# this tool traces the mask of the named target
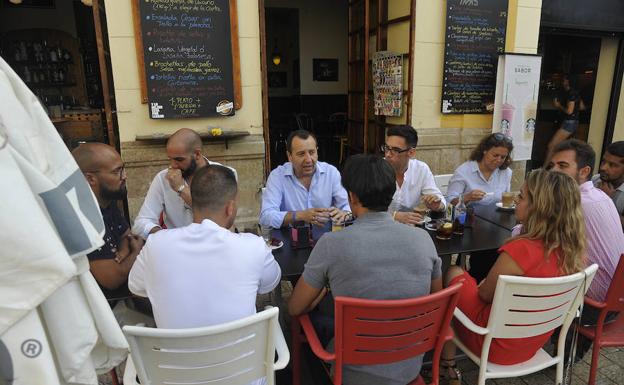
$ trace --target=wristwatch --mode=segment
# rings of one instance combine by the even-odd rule
[[[186,185],[184,182],[182,185],[178,187],[176,191],[177,191],[178,195],[180,195],[186,186]]]

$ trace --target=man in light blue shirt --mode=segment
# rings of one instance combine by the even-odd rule
[[[289,161],[273,170],[269,176],[262,198],[262,205],[259,221],[261,225],[279,228],[300,221],[320,226],[331,219],[337,221],[342,220],[350,210],[346,190],[342,187],[340,173],[333,165],[318,161],[317,145],[316,138],[306,130],[298,130],[291,133],[287,140],[287,154]]]

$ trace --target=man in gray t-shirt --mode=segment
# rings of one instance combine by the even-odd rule
[[[350,205],[357,219],[353,225],[339,232],[328,233],[321,237],[312,252],[289,303],[289,312],[294,316],[306,311],[324,295],[327,285],[333,297],[340,296],[371,299],[399,299],[423,296],[442,289],[441,263],[431,238],[424,230],[396,222],[386,211],[396,188],[394,173],[385,160],[374,156],[356,155],[348,160],[343,171],[342,182],[348,193]],[[418,377],[423,356],[391,364],[362,366],[344,366],[344,384],[405,384]]]

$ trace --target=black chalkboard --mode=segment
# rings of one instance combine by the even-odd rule
[[[447,0],[447,16],[442,98],[442,113],[454,114],[477,113],[475,114],[492,113],[485,107],[489,104],[493,104],[496,85],[496,74],[498,55],[504,52],[506,24],[507,18],[507,1],[495,0]]]
[[[230,13],[229,0],[140,0],[139,5],[149,108],[149,117],[155,119],[169,119],[192,118],[220,115],[234,115],[234,101]]]
[[[549,27],[566,28],[592,30],[610,32],[624,32],[624,1],[620,0],[593,0],[589,2],[586,0],[542,0],[541,24],[539,25]]]

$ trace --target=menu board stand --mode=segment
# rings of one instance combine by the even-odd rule
[[[241,106],[240,73],[236,16],[236,0],[212,0],[208,3],[204,0],[133,0],[133,9],[138,56],[144,75],[141,79],[142,97],[149,100],[149,116],[153,119],[165,119],[196,118],[210,116],[230,116]]]
[[[445,114],[485,114],[490,113],[493,106],[496,81],[497,54],[504,53],[508,2],[497,0],[447,0],[447,17],[441,111]]]

